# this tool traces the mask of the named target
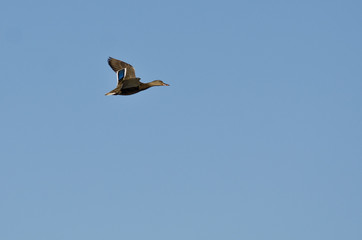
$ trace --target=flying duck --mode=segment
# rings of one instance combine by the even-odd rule
[[[117,78],[117,87],[104,95],[129,95],[134,94],[147,89],[154,86],[169,86],[169,85],[160,80],[155,80],[148,83],[144,83],[140,82],[140,78],[137,78],[135,74],[135,70],[132,65],[122,61],[109,57],[108,62],[109,66],[116,72]]]

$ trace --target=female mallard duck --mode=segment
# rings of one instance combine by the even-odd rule
[[[119,60],[109,57],[108,59],[108,63],[112,69],[116,72],[117,76],[117,80],[118,82],[117,87],[113,90],[104,95],[129,95],[134,94],[147,89],[154,86],[170,86],[160,80],[156,80],[148,83],[144,83],[140,82],[140,78],[136,77],[134,68],[129,64]]]

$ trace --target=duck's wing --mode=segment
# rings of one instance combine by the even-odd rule
[[[117,77],[118,81],[126,79],[131,79],[136,78],[135,71],[135,70],[132,65],[129,64],[119,60],[109,57],[108,59],[108,63],[111,68],[117,73]],[[119,78],[120,74],[122,75],[121,79]],[[120,71],[123,70],[125,71]]]
[[[140,84],[141,84],[140,82],[140,78],[134,78],[132,79],[125,79],[120,83],[121,85],[121,89],[138,88],[139,88]]]

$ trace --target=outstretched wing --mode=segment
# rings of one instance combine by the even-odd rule
[[[135,71],[135,70],[132,65],[129,64],[119,60],[109,57],[108,59],[108,63],[111,68],[117,73],[117,77],[119,81],[120,80],[119,77],[120,70],[121,70],[125,69],[123,79],[136,78]]]

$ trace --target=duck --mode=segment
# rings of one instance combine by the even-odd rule
[[[113,95],[131,95],[145,90],[152,87],[157,86],[169,86],[169,85],[160,80],[156,80],[146,83],[139,82],[141,78],[136,77],[135,70],[132,65],[120,60],[110,57],[108,59],[108,63],[114,72],[116,72],[117,78],[117,87],[111,91],[105,94],[106,96]]]

